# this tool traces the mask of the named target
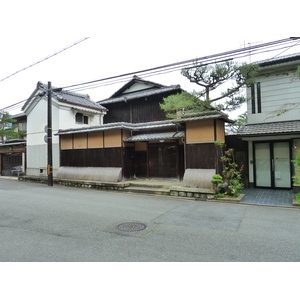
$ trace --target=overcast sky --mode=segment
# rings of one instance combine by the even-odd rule
[[[86,37],[90,38],[55,56],[0,82],[1,99],[0,109],[28,98],[35,88],[38,81],[46,82],[51,81],[53,86],[60,87],[173,63],[252,45],[300,35],[296,30],[299,26],[298,10],[294,1],[287,0],[283,2],[243,1],[176,1],[136,1],[132,0],[120,1],[65,1],[15,0],[2,4],[0,21],[1,33],[0,80]],[[189,91],[198,89],[177,72],[150,77],[146,79],[167,85],[176,84]],[[107,98],[125,83],[118,83],[111,86],[82,91],[82,93],[89,94],[92,100],[97,101]],[[286,51],[283,55],[300,51],[299,46]],[[278,52],[267,55],[275,56]]]

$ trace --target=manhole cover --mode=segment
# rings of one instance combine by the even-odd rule
[[[122,231],[130,232],[139,231],[146,229],[148,227],[145,224],[137,222],[125,222],[127,223],[122,223],[118,225],[117,224],[117,229],[121,230]]]

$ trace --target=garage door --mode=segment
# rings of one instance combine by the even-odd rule
[[[16,172],[12,172],[12,170],[22,166],[22,153],[11,153],[7,154],[3,154],[1,155],[2,159],[2,166],[1,175],[4,176],[16,176],[17,174]]]

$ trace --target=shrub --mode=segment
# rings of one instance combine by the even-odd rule
[[[300,172],[300,150],[297,150],[296,153],[295,159],[291,161],[294,163],[295,171],[295,175],[291,178],[293,178],[294,185],[299,186],[300,184],[300,174],[299,176]]]
[[[223,152],[224,146],[224,142],[217,141],[214,143],[222,149],[223,154],[220,158],[223,166],[222,174],[223,176],[217,174],[215,178],[213,176],[212,182],[217,184],[215,188],[216,194],[220,193],[220,192],[224,193],[229,196],[236,197],[239,195],[240,190],[242,190],[244,186],[241,181],[242,177],[241,173],[243,169],[243,166],[241,167],[238,166],[234,159],[234,149],[231,148]],[[222,184],[220,181],[222,178]]]

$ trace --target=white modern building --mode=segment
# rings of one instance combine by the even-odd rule
[[[292,160],[295,154],[295,150],[300,148],[300,79],[297,73],[297,69],[300,64],[300,53],[283,57],[274,58],[259,63],[261,68],[255,85],[248,88],[248,103],[247,107],[248,117],[248,125],[244,126],[239,132],[239,137],[248,142],[249,183],[254,187],[277,188],[292,188],[293,184],[292,177],[294,173]]]

